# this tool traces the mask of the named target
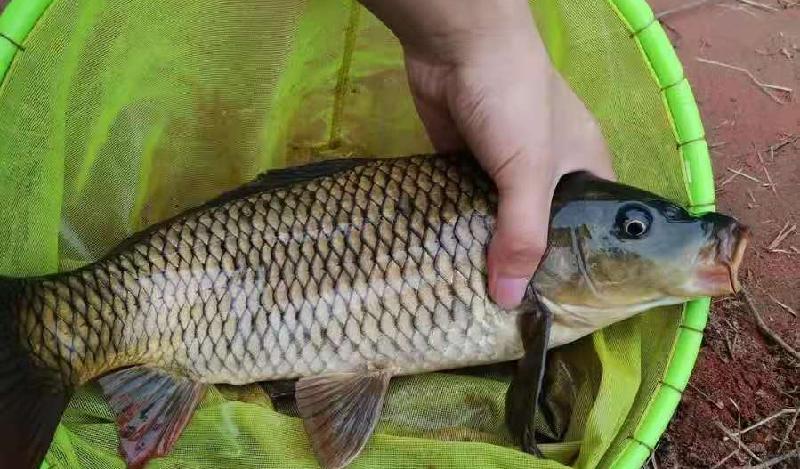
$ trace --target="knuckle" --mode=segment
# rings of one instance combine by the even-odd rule
[[[542,257],[546,249],[546,242],[540,240],[535,237],[528,237],[514,240],[508,243],[507,244],[504,250],[507,258],[514,260],[536,262]]]

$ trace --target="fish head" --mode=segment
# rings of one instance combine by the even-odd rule
[[[628,315],[660,305],[682,303],[693,298],[708,296],[720,296],[737,292],[740,288],[738,273],[749,238],[749,229],[732,217],[714,212],[696,216],[677,204],[650,192],[626,185],[597,178],[582,171],[565,176],[556,189],[551,216],[548,250],[533,279],[533,287],[552,304],[566,306],[587,316],[593,313],[615,311]]]

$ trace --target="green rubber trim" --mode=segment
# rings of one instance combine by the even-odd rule
[[[52,0],[12,0],[0,16],[0,82],[1,84],[14,58],[30,32],[45,10],[51,4]]]
[[[713,184],[694,184],[693,180],[706,181],[713,180],[713,171],[709,154],[707,142],[703,139],[686,144],[681,147],[682,156],[690,190],[690,202],[693,209],[700,208],[699,212],[713,210],[716,199],[715,192]],[[702,210],[704,206],[709,208]]]
[[[615,6],[621,17],[632,33],[643,30],[656,20],[654,14],[648,4],[642,0],[610,0],[614,7]]]
[[[692,329],[683,327],[679,329],[672,356],[667,369],[663,382],[675,389],[682,392],[686,387],[690,376],[685,372],[686,366],[691,370],[697,358],[703,337],[702,329]]]
[[[664,92],[674,123],[678,143],[682,144],[703,139],[705,135],[698,108],[689,84],[687,80],[684,79],[673,86],[667,88]]]
[[[673,86],[680,82],[684,78],[683,67],[673,48],[669,44],[669,40],[664,30],[659,23],[654,21],[637,33],[637,37],[646,55],[655,74],[661,88],[665,88]]]
[[[667,36],[646,0],[608,0],[627,27],[632,37],[637,43],[662,92],[662,101],[667,109],[683,165],[685,182],[692,212],[701,213],[714,210],[715,196],[713,172],[700,113],[679,59]],[[644,465],[666,429],[680,401],[682,392],[688,382],[699,352],[710,307],[710,298],[701,298],[687,303],[684,308],[681,327],[678,331],[661,385],[651,398],[636,428],[611,466],[622,469],[639,469]]]
[[[711,304],[711,298],[706,297],[706,298],[699,299],[688,304],[683,316],[682,325],[697,330],[704,330],[708,321],[708,315],[707,313]]]
[[[24,47],[24,43],[30,32],[42,16],[53,0],[12,0],[0,14],[0,86],[4,80],[16,54]],[[41,464],[39,469],[49,469],[49,465],[44,459]]]
[[[656,392],[653,398],[653,404],[641,420],[637,429],[634,434],[634,441],[638,442],[640,446],[644,446],[649,451],[656,447],[659,440],[666,429],[681,399],[682,393],[670,387],[662,385]],[[640,468],[646,461],[642,461],[643,462],[635,467]]]
[[[626,445],[617,459],[614,464],[614,467],[629,468],[633,468],[640,469],[646,461],[650,454],[650,449],[638,442],[631,440],[627,440]]]

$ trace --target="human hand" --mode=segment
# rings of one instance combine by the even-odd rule
[[[554,190],[561,176],[575,170],[588,170],[601,177],[615,179],[610,156],[597,122],[551,64],[525,0],[360,0],[393,30],[403,45],[410,88],[420,117],[436,150],[446,152],[469,148],[496,184],[499,195],[499,207],[494,235],[489,247],[487,262],[490,296],[502,307],[511,308],[518,305],[546,247],[550,207]]]

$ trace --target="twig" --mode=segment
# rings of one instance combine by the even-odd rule
[[[721,180],[720,187],[724,186],[733,181],[733,180],[739,175],[735,173],[730,176],[722,181]]]
[[[736,402],[730,397],[728,397],[728,398],[734,406],[737,412],[737,418],[739,427],[737,428],[741,428],[741,413],[740,408]]]
[[[788,138],[783,141],[773,145],[770,145],[771,160],[774,161],[774,153],[779,150],[788,145],[796,142],[800,137],[800,136],[794,136],[789,138]]]
[[[798,407],[790,424],[787,428],[786,432],[779,446],[778,451],[779,453],[783,448],[785,444],[786,444],[791,433],[795,426],[800,415],[800,407]]]
[[[731,359],[735,359],[735,358],[732,345],[729,337],[727,333],[728,332],[725,332],[724,337],[725,344],[729,355]]]
[[[773,250],[777,248],[788,236],[796,230],[797,226],[794,224],[790,226],[788,221],[784,226],[773,241],[769,244],[768,249]]]
[[[782,455],[776,457],[757,465],[753,466],[749,465],[744,467],[750,469],[762,469],[771,467],[775,465],[788,459],[796,457],[800,459],[800,450],[794,450]]]
[[[731,125],[731,121],[727,119],[725,119],[720,123],[713,127],[713,130],[717,130],[722,127]]]
[[[721,410],[724,409],[724,405],[711,399],[712,398],[698,388],[693,384],[691,382],[687,382],[688,386],[690,387],[699,394],[716,407]]]
[[[736,346],[739,336],[739,334],[738,323],[735,324],[728,319],[726,317],[726,320],[731,328],[734,332],[735,336],[734,334],[733,340],[731,345],[732,349]],[[731,354],[732,359],[733,358],[733,354]]]
[[[748,70],[744,68],[713,60],[697,57],[696,60],[701,62],[722,67],[741,72],[747,75],[751,80],[755,84],[766,94],[776,102],[780,104],[784,104],[786,103],[770,92],[770,90],[775,90],[787,93],[792,93],[793,89],[787,87],[771,84],[761,82]]]
[[[754,17],[754,18],[758,18],[758,13],[753,11],[745,5],[736,3],[738,4],[734,5],[722,4],[718,5],[721,7],[727,8],[731,10],[740,11]]]
[[[767,170],[766,166],[761,166],[764,171],[768,181],[768,184],[764,184],[764,187],[770,187],[773,192],[777,195],[777,192],[775,188],[775,184],[774,184],[768,171]]]
[[[768,327],[755,307],[751,297],[746,289],[743,285],[741,289],[741,294],[756,320],[758,328],[761,332],[769,337],[779,345],[792,356],[797,360],[800,361],[800,353],[794,349],[772,330]]]
[[[783,309],[795,317],[798,317],[797,313],[794,309],[778,300],[770,295],[768,295],[770,299]]]
[[[727,170],[735,175],[738,175],[746,178],[752,181],[763,185],[763,182],[756,178],[740,170],[735,170],[731,168],[727,168]]]
[[[720,467],[732,457],[738,454],[739,454],[740,450],[738,447],[737,448],[721,460],[711,467],[711,469],[716,469]]]
[[[727,435],[729,439],[730,439],[737,443],[741,449],[742,449],[751,457],[759,462],[763,460],[756,455],[743,443],[739,437],[735,435],[720,422],[715,420],[715,425]]]
[[[776,253],[792,255],[796,254],[798,253],[789,250],[783,249],[771,249],[765,248],[766,251],[772,253]]]
[[[763,151],[770,151],[770,161],[774,161],[774,153],[780,150],[784,147],[788,145],[796,143],[800,140],[800,134],[796,135],[788,135],[782,140],[766,147]],[[749,153],[749,151],[745,151],[731,156],[734,158],[746,157]]]
[[[656,14],[655,17],[659,20],[667,16],[686,11],[697,8],[709,3],[715,3],[721,0],[697,0],[697,1],[671,9],[665,10]]]
[[[774,12],[778,12],[779,10],[773,7],[750,0],[736,0],[740,3],[756,8],[762,9],[766,11]]]
[[[746,191],[748,195],[754,204],[758,202],[757,201],[754,196],[751,190],[747,189],[749,190]]]
[[[763,425],[777,418],[787,414],[793,414],[797,412],[800,408],[796,409],[792,408],[786,408],[788,409],[783,409],[776,413],[763,419],[760,421],[740,431],[731,433],[736,436],[742,435]]]

